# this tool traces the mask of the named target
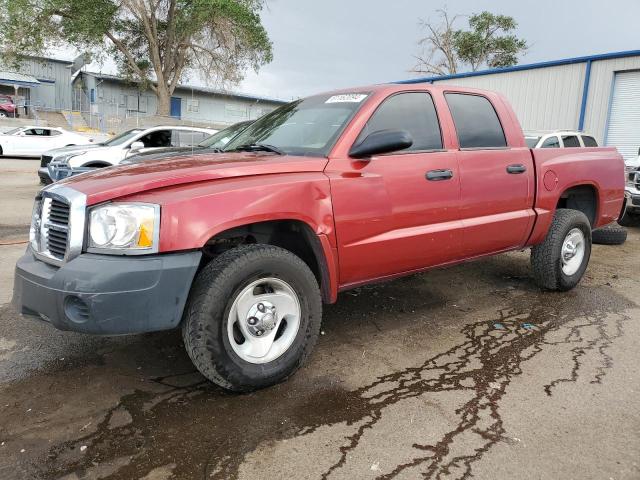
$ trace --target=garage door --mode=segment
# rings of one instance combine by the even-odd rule
[[[615,74],[613,96],[608,121],[608,127],[606,137],[606,145],[616,146],[626,160],[631,160],[637,158],[640,145],[640,71],[624,72]]]

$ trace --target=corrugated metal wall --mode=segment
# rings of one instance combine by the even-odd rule
[[[24,61],[21,66],[20,72],[34,77],[40,81],[41,85],[31,89],[31,104],[37,105],[43,108],[56,110],[71,109],[71,78],[72,72],[71,67],[71,63],[55,61],[47,59],[42,59],[32,58]]]
[[[576,129],[578,125],[585,72],[585,64],[573,64],[520,71],[509,72],[446,80],[435,82],[439,84],[443,83],[490,90],[502,93],[509,99],[522,125],[524,130]]]
[[[620,71],[640,70],[640,56],[636,57],[631,57],[597,61],[592,64],[590,84],[584,130],[595,134],[599,142],[603,142],[608,115],[613,83],[615,72]],[[638,108],[640,108],[640,92],[638,92]]]
[[[516,71],[450,79],[435,82],[497,91],[505,95],[512,104],[524,130],[578,129],[587,62]],[[584,130],[594,135],[600,144],[605,144],[605,131],[610,108],[610,103],[614,76],[616,72],[640,70],[640,56],[592,61],[592,63],[584,125]],[[640,109],[640,91],[638,97]]]
[[[278,107],[280,103],[233,97],[229,97],[184,89],[176,89],[173,96],[182,98],[181,115],[182,120],[230,125],[239,121],[256,118]],[[87,81],[87,95],[90,95],[90,88],[95,87],[95,103],[91,112],[101,114],[107,117],[142,116],[155,115],[157,110],[157,100],[152,91],[139,92],[137,88],[120,83],[106,80],[102,81],[98,80],[94,83]]]
[[[33,76],[41,82],[39,86],[31,88],[28,95],[26,89],[21,88],[19,95],[31,105],[36,105],[40,107],[54,110],[69,109],[71,106],[71,63],[67,62],[33,57],[23,60],[18,68],[11,65],[4,65],[0,57],[0,65],[8,71],[16,71],[23,74]],[[13,94],[13,90],[8,93]]]

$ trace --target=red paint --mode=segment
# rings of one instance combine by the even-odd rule
[[[9,117],[13,117],[17,116],[17,106],[14,101],[12,97],[8,95],[0,95],[0,97],[6,101],[4,103],[0,103],[0,111],[3,111],[7,113]]]
[[[385,85],[345,90],[372,92],[326,158],[279,156],[266,153],[212,154],[191,159],[187,156],[159,162],[125,166],[69,179],[65,183],[87,194],[89,205],[115,199],[161,203],[160,252],[166,252],[201,248],[210,238],[229,228],[266,220],[293,219],[305,222],[319,237],[329,271],[330,299],[334,302],[338,291],[349,287],[536,244],[544,239],[562,191],[577,185],[591,185],[598,194],[597,227],[615,220],[623,202],[624,182],[622,157],[612,148],[527,150],[522,131],[510,106],[500,95],[476,90],[426,85]],[[433,96],[442,128],[443,151],[423,153],[398,152],[364,161],[350,158],[347,153],[375,108],[391,94],[403,91],[427,91]],[[486,96],[493,104],[504,129],[508,147],[500,150],[459,150],[455,128],[443,95],[446,91],[469,92]],[[440,182],[426,182],[426,171],[446,168],[454,173],[453,179]],[[507,174],[507,165],[525,165],[525,174]],[[553,189],[547,188],[553,176]]]
[[[543,183],[546,190],[550,192],[554,190],[557,186],[559,182],[557,175],[553,170],[549,170],[544,173]]]

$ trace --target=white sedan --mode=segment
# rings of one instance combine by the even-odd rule
[[[84,145],[92,143],[93,139],[87,136],[65,130],[61,128],[53,127],[26,126],[13,129],[6,132],[0,136],[0,155],[9,156],[20,156],[37,157],[46,151],[53,149],[67,146]]]

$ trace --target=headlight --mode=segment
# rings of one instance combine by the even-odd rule
[[[137,254],[154,253],[158,251],[160,214],[160,205],[137,203],[113,203],[95,207],[89,210],[89,231],[88,252],[120,254]]]
[[[29,234],[29,240],[33,250],[37,252],[40,251],[41,237],[41,220],[42,204],[42,200],[43,199],[39,198],[35,200],[32,212],[32,216]]]
[[[60,156],[55,158],[52,163],[55,163],[61,165],[69,165],[70,160],[76,157],[82,156],[82,155],[86,154],[86,151],[82,151],[80,152],[74,152],[66,154]]]

